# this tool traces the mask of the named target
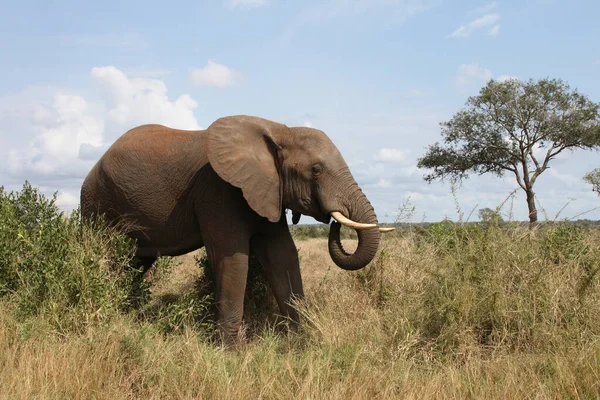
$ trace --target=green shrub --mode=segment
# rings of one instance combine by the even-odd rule
[[[304,224],[302,225],[290,225],[290,231],[293,238],[297,240],[305,240],[315,238],[328,238],[329,232],[329,225],[325,224]],[[347,228],[343,226],[340,232],[340,239],[357,239],[357,234],[355,230]]]
[[[304,240],[312,238],[326,238],[328,235],[328,226],[325,225],[308,224],[304,225],[294,225],[290,226],[290,231],[294,239],[300,240]]]
[[[134,244],[124,236],[105,228],[93,230],[88,224],[82,224],[78,209],[67,217],[56,206],[56,193],[50,200],[26,182],[20,192],[6,192],[0,187],[0,297],[9,298],[15,312],[21,319],[42,315],[59,330],[76,329],[86,324],[105,320],[114,315],[124,304],[131,278],[126,269],[134,253]]]
[[[586,232],[583,227],[567,223],[560,223],[551,228],[545,229],[542,238],[542,247],[545,256],[549,260],[556,263],[563,263],[568,261],[577,259],[589,253],[589,246],[584,240]]]
[[[209,335],[214,331],[215,312],[214,307],[213,284],[212,279],[203,274],[196,279],[195,283],[184,290],[175,293],[171,291],[158,295],[151,295],[152,299],[142,309],[139,314],[140,318],[158,328],[159,332],[167,334],[184,332],[188,329],[199,331],[203,331]],[[148,288],[164,279],[168,280],[169,276],[179,265],[173,257],[160,257],[155,264],[152,274],[152,284],[148,283]],[[201,257],[197,262],[204,262],[205,257]]]

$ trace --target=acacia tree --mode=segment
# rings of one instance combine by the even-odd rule
[[[507,172],[513,174],[518,184],[526,194],[530,222],[537,222],[537,212],[533,187],[539,176],[549,168],[550,161],[565,150],[598,148],[600,141],[599,104],[593,102],[561,80],[549,79],[523,81],[512,79],[504,81],[490,80],[480,91],[478,96],[469,97],[465,108],[456,113],[450,121],[440,123],[443,142],[430,145],[425,154],[418,162],[418,167],[432,169],[431,173],[424,176],[425,181],[449,178],[454,181],[467,178],[469,173],[485,174],[490,173],[500,176]]]

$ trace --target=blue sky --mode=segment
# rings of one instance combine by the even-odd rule
[[[186,129],[204,128],[219,117],[236,114],[255,115],[293,125],[308,125],[324,130],[338,146],[381,220],[394,220],[398,208],[407,197],[416,208],[412,221],[458,218],[449,184],[426,184],[415,164],[427,145],[440,139],[439,122],[449,119],[489,78],[561,78],[596,101],[600,101],[599,2],[591,1],[534,0],[530,1],[356,0],[288,1],[266,0],[217,0],[186,2],[0,1],[0,184],[10,190],[19,189],[26,179],[49,193],[59,191],[59,203],[65,211],[77,205],[81,182],[98,157],[117,137],[133,126],[153,122]],[[536,184],[536,194],[550,219],[563,208],[561,217],[572,217],[600,205],[600,200],[580,177],[600,164],[598,152],[578,152],[557,158]],[[465,213],[485,207],[497,207],[517,186],[511,176],[470,178],[457,191],[458,202]],[[524,196],[519,190],[512,209],[514,219],[527,219]],[[581,217],[600,219],[598,209]]]

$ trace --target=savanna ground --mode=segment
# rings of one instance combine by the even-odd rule
[[[599,280],[600,230],[567,223],[541,224],[533,228],[493,220],[475,225],[446,221],[423,228],[408,228],[385,236],[378,256],[366,269],[356,272],[340,271],[329,259],[325,238],[297,239],[307,299],[299,305],[303,321],[298,333],[283,333],[273,312],[277,310],[260,276],[260,267],[253,262],[246,307],[245,339],[238,348],[223,349],[212,340],[210,270],[203,251],[172,259],[162,258],[136,296],[141,305],[133,309],[129,288],[135,273],[123,270],[131,256],[131,243],[116,233],[79,225],[77,214],[67,219],[60,215],[50,200],[43,198],[27,185],[20,194],[0,192],[0,399],[49,398],[121,399],[136,398],[268,399],[509,398],[600,398],[600,285]],[[356,244],[350,237],[344,243],[350,249]]]

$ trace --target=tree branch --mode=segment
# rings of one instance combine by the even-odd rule
[[[526,190],[526,188],[524,184],[518,171],[517,166],[516,164],[513,165],[514,169],[511,171],[515,174],[517,182],[522,189],[525,190]]]
[[[550,159],[554,157],[560,153],[564,150],[570,146],[562,145],[560,145],[560,147],[557,146],[559,149],[555,152],[550,155]]]
[[[517,170],[516,169],[500,163],[496,162],[493,162],[491,163],[502,169],[513,172]]]
[[[533,162],[536,167],[536,174],[540,169],[540,165],[533,152],[532,150],[529,155]],[[546,159],[547,161],[547,156]]]
[[[503,122],[499,116],[497,106],[495,103],[492,103],[491,106],[493,109],[493,121],[495,122],[505,129],[509,136],[513,138],[516,141],[520,143],[521,139],[514,134],[510,127],[506,125],[504,121]]]

